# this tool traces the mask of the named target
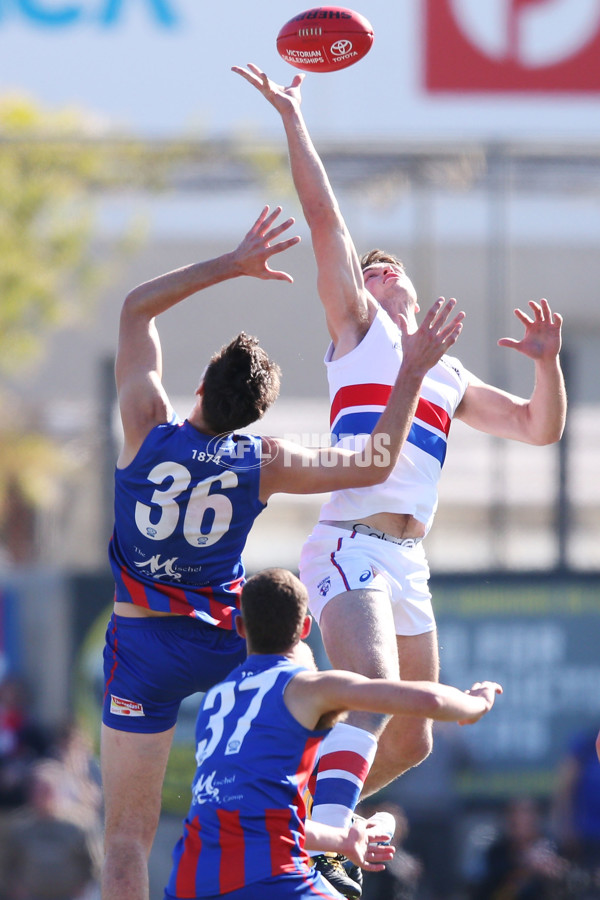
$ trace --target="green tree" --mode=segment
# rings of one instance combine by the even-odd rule
[[[226,161],[235,159],[234,147],[199,140],[161,141],[146,142],[106,131],[93,116],[73,110],[47,111],[26,97],[7,95],[0,102],[0,545],[14,562],[25,563],[35,560],[36,504],[53,502],[56,484],[73,465],[73,460],[46,437],[11,398],[11,382],[43,352],[45,341],[52,330],[87,313],[101,284],[108,281],[134,241],[139,241],[139,223],[133,223],[126,238],[110,249],[110,259],[101,258],[95,236],[95,204],[108,191],[159,191],[174,185],[203,183]],[[266,168],[271,172],[273,160],[269,158]]]
[[[0,542],[11,561],[22,564],[35,560],[35,518],[37,505],[53,501],[56,484],[72,463],[59,446],[37,430],[11,396],[11,387],[20,372],[38,357],[51,330],[89,309],[100,283],[100,267],[94,260],[94,203],[101,190],[144,178],[147,183],[156,180],[156,167],[138,165],[141,149],[137,145],[99,139],[93,119],[73,111],[45,112],[27,98],[12,96],[0,100],[0,414]],[[102,265],[103,279],[108,271]]]

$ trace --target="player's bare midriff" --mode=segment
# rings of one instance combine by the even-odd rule
[[[425,525],[409,514],[393,513],[382,512],[362,517],[356,521],[370,526],[400,539],[421,538],[425,537]],[[342,524],[347,526],[347,522]],[[327,524],[334,524],[330,522]]]
[[[154,617],[177,616],[182,615],[177,613],[157,611],[138,606],[132,603],[117,601],[114,604],[114,614],[126,617]]]

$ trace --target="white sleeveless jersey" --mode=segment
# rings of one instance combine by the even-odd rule
[[[428,373],[423,382],[416,414],[396,467],[385,482],[375,486],[333,492],[321,511],[321,520],[358,520],[372,514],[383,512],[410,514],[430,528],[437,507],[438,497],[437,488],[446,452],[447,439],[451,421],[468,385],[469,373],[456,358],[445,356]],[[380,306],[377,315],[360,344],[343,357],[332,360],[333,344],[329,348],[325,359],[330,390],[332,443],[352,449],[362,448],[373,431],[389,397],[402,360],[401,331]]]

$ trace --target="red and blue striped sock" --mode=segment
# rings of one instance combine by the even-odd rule
[[[339,827],[348,827],[373,761],[377,746],[377,739],[368,731],[343,723],[338,723],[322,743],[317,769],[311,816],[314,821]]]

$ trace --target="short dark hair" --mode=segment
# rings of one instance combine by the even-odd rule
[[[285,653],[299,642],[308,608],[308,594],[306,589],[296,576],[282,568],[271,568],[260,572],[249,579],[244,586],[241,595],[241,610],[246,632],[252,651],[267,654]]]
[[[373,249],[361,255],[360,262],[361,268],[363,271],[370,266],[382,263],[387,263],[399,266],[404,270],[404,264],[399,258],[381,249]]]
[[[260,419],[279,395],[281,370],[278,365],[270,359],[256,338],[242,332],[212,357],[204,375],[204,390],[202,400],[202,415],[207,426],[216,434],[228,433],[246,426]]]

